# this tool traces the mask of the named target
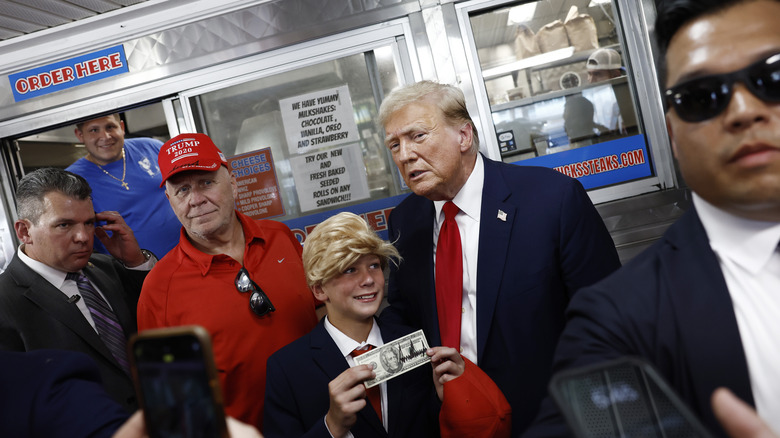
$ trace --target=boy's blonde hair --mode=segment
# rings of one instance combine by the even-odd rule
[[[381,239],[368,225],[361,217],[349,212],[342,212],[329,218],[317,225],[313,231],[309,234],[304,243],[302,258],[307,282],[309,286],[320,285],[339,275],[363,255],[375,255],[379,257],[382,269],[386,268],[390,259],[397,265],[401,258],[396,248],[390,243]]]

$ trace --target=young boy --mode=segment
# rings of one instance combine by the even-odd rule
[[[369,401],[376,386],[367,391],[363,382],[376,376],[368,365],[354,366],[353,351],[379,346],[414,331],[409,327],[379,325],[374,317],[383,299],[385,283],[383,270],[390,261],[399,262],[399,254],[393,245],[379,238],[360,217],[350,213],[340,213],[319,224],[307,238],[303,251],[303,260],[307,281],[315,297],[326,305],[327,313],[313,331],[276,352],[268,359],[263,433],[267,438],[309,436],[338,437],[434,437],[439,435],[439,409],[444,390],[443,385],[461,375],[467,365],[455,349],[444,347],[431,348],[426,352],[432,358],[433,378],[429,367],[421,366],[378,385],[379,392],[373,402]],[[472,405],[462,407],[471,411]]]

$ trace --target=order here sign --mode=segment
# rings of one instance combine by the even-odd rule
[[[120,45],[77,57],[9,75],[10,85],[16,102],[48,94],[124,73],[129,71],[126,60],[123,46]]]

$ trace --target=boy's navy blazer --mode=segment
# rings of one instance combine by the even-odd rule
[[[269,358],[267,366],[267,378],[263,422],[263,433],[266,438],[283,437],[330,437],[324,422],[330,404],[328,383],[348,368],[348,363],[325,328],[323,319],[311,332],[279,350]],[[440,405],[434,389],[431,365],[424,365],[387,381],[388,417],[389,431],[385,431],[373,408],[368,404],[357,414],[357,423],[350,429],[355,438],[370,437],[438,437],[438,414]],[[380,324],[380,330],[385,343],[415,331],[409,328],[390,324]]]

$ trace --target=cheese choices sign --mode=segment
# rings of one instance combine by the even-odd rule
[[[228,163],[230,171],[235,178],[238,186],[236,204],[236,208],[244,214],[255,219],[261,219],[278,216],[285,214],[270,148],[263,149],[254,151],[229,158]]]
[[[123,46],[119,45],[110,48],[77,57],[9,75],[9,79],[14,98],[16,102],[56,92],[98,80],[129,72]]]

